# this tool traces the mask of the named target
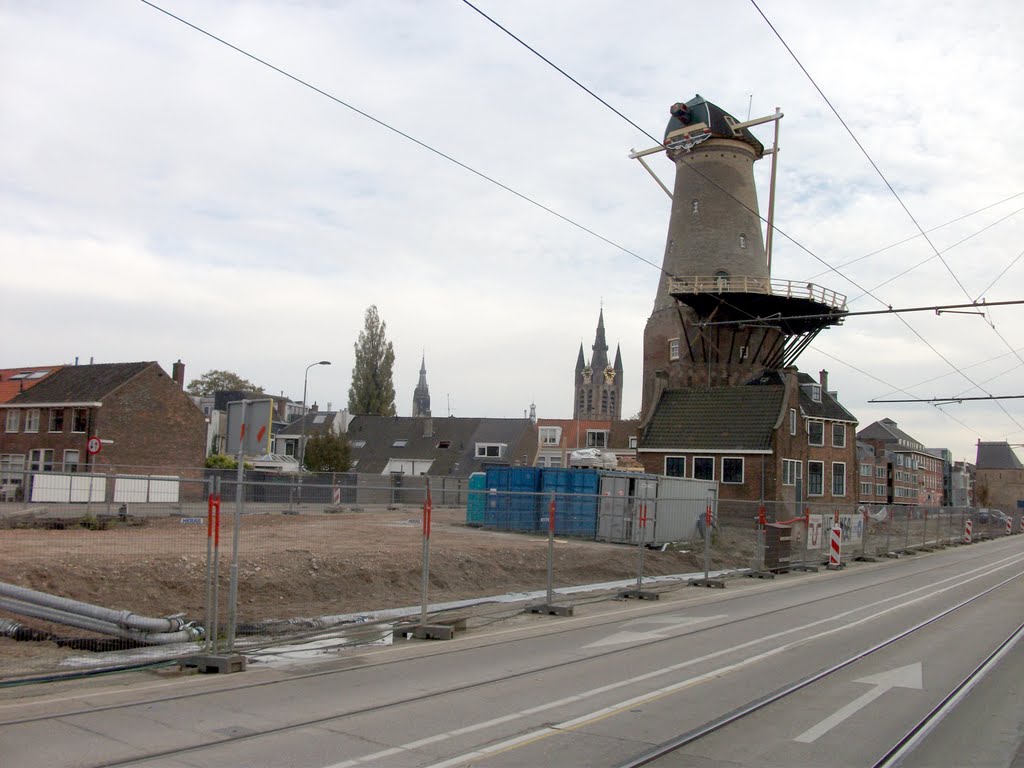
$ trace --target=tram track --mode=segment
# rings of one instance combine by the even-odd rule
[[[614,768],[636,768],[656,764],[658,760],[765,709],[848,667],[921,631],[1023,577],[1024,571],[1008,578],[982,592],[841,661],[756,700],[738,709],[662,743],[628,762],[619,764]],[[935,707],[874,764],[874,768],[892,768],[898,764],[959,699],[961,695],[972,687],[999,659],[1010,647],[1024,636],[1024,623],[1010,633],[985,660],[960,681]]]
[[[735,623],[748,622],[819,602],[832,601],[838,596],[850,595],[877,587],[887,582],[880,580],[835,594],[828,594],[814,600],[797,600],[772,610],[759,611],[741,618],[706,626],[694,627],[683,633],[648,641],[626,649],[620,648],[538,667],[534,666],[516,672],[494,676],[459,686],[450,686],[413,696],[409,696],[377,705],[357,708],[247,733],[231,735],[176,749],[157,751],[117,761],[96,763],[95,767],[140,764],[157,759],[183,755],[223,746],[239,741],[256,739],[314,726],[341,722],[346,719],[497,685],[527,676],[589,662],[633,651],[640,647],[678,640],[687,636],[721,629]],[[383,660],[371,665],[321,671],[227,688],[222,691],[205,690],[93,708],[69,711],[59,714],[8,720],[0,723],[0,727],[59,720],[69,721],[80,715],[92,715],[98,713],[149,707],[157,704],[186,700],[193,697],[223,694],[237,694],[251,688],[287,684],[319,677],[344,674],[355,669],[364,670],[372,667],[415,661],[408,658]],[[1024,560],[1024,555],[1010,555],[1002,559],[908,592],[930,589],[942,583],[964,582],[969,575],[997,568],[1012,567]],[[595,622],[587,623],[587,628],[596,629],[622,623],[621,614]],[[898,578],[918,578],[949,567],[944,565],[937,565],[933,568],[915,570]],[[929,620],[930,623],[974,600],[980,599],[988,590]],[[748,591],[728,598],[719,599],[715,605],[748,597],[752,594]],[[487,647],[522,641],[522,636],[490,643]],[[976,559],[991,560],[991,552],[964,560],[970,566]],[[678,603],[667,607],[663,613],[674,612],[686,607]],[[559,629],[548,634],[557,634],[579,630],[578,626]],[[468,649],[450,649],[435,654],[440,655],[463,652]],[[873,652],[895,641],[897,637],[867,652]],[[1024,572],[1020,572],[1001,583],[1006,583],[1022,576]],[[869,602],[854,611],[865,609],[875,604]],[[814,680],[804,681],[802,687],[812,684]],[[891,566],[882,571],[892,575]],[[890,602],[893,598],[887,598],[877,603]],[[834,672],[843,667],[838,666],[827,673]],[[762,708],[768,703],[759,703]],[[916,631],[920,626],[909,631]]]

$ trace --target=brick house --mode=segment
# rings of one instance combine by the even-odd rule
[[[719,481],[721,500],[783,502],[787,512],[798,513],[803,503],[855,504],[857,469],[855,433],[856,419],[827,388],[827,372],[823,372],[818,382],[792,367],[780,373],[767,373],[751,384],[729,387],[692,387],[662,391],[654,414],[639,437],[638,458],[649,473]]]
[[[571,454],[578,449],[596,448],[605,453],[612,453],[621,461],[625,459],[635,459],[639,429],[639,420],[544,419],[537,419],[539,448],[535,463],[538,467],[569,467]]]
[[[857,498],[860,504],[873,504],[884,505],[888,503],[887,464],[884,451],[880,456],[872,444],[858,439],[857,444],[858,478],[858,489]]]
[[[887,496],[884,502],[901,505],[942,506],[944,502],[944,460],[907,433],[900,429],[894,420],[886,418],[868,425],[857,434],[857,439],[871,445],[879,457],[884,456],[887,469]]]
[[[1024,500],[1024,467],[1009,443],[1003,442],[985,442],[979,441],[977,445],[976,470],[976,498],[978,506],[996,508],[1008,514],[1014,514],[1019,509],[1018,503]]]
[[[174,379],[155,362],[96,364],[59,367],[39,382],[0,405],[0,468],[8,472],[5,482],[11,483],[23,469],[30,472],[147,471],[158,469],[183,474],[183,469],[200,471],[204,463],[206,426],[204,414],[183,391],[184,367],[180,362],[174,364]],[[103,440],[100,452],[90,457],[86,443],[93,435]]]

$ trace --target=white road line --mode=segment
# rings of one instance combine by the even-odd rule
[[[757,663],[799,646],[860,625],[958,587],[1024,560],[1024,556],[1016,555],[916,589],[871,603],[825,618],[742,643],[628,679],[584,691],[570,696],[430,737],[431,743],[482,730],[589,698],[710,661],[728,654],[828,623],[842,620],[855,613],[897,601],[943,584],[953,583],[835,628],[802,638],[740,661],[598,710],[568,721],[540,729],[434,764],[428,768],[446,768],[547,737],[568,729],[601,719],[642,703],[646,703],[708,680]],[[351,768],[395,755],[395,749],[414,749],[415,741],[398,747],[333,764],[323,768]]]

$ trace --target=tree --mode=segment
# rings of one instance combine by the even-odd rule
[[[331,433],[321,433],[310,437],[306,444],[303,458],[307,470],[318,472],[348,472],[351,466],[351,450],[348,441],[344,435]]]
[[[199,396],[212,395],[218,391],[244,391],[259,394],[264,393],[264,389],[230,371],[218,370],[210,370],[197,379],[192,380],[185,390],[190,394]]]
[[[354,345],[355,358],[348,398],[348,409],[351,414],[392,416],[396,414],[393,378],[394,351],[392,343],[386,339],[386,324],[380,320],[376,306],[372,304],[366,311],[364,328]]]

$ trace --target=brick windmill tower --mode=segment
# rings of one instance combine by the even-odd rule
[[[845,297],[811,283],[771,279],[771,245],[775,172],[780,113],[743,123],[699,95],[687,102],[673,104],[663,146],[632,153],[654,177],[644,157],[664,150],[676,169],[673,191],[658,182],[672,199],[668,236],[654,308],[646,324],[644,339],[642,415],[647,420],[665,388],[739,386],[791,365],[822,328],[841,322],[845,312]],[[767,235],[763,237],[752,165],[766,155],[772,156]],[[768,149],[748,130],[751,126],[775,122],[775,147]]]

